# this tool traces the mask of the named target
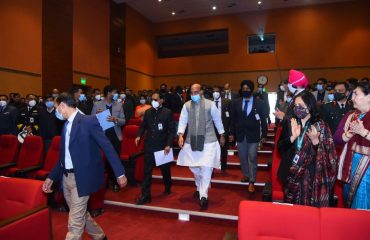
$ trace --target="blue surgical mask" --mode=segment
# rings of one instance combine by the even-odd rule
[[[317,84],[316,88],[318,91],[322,91],[323,89],[323,85],[321,84]]]
[[[194,95],[191,95],[191,97],[192,101],[197,102],[200,100],[200,95],[198,94]]]
[[[330,102],[334,101],[334,94],[328,94],[328,99]]]
[[[118,100],[119,94],[117,93],[116,92],[113,96],[113,100],[116,101]]]
[[[60,110],[56,109],[55,114],[56,118],[63,121],[64,120],[65,120],[62,115],[59,111]]]
[[[53,108],[54,104],[54,102],[52,101],[46,101],[45,104],[47,108]]]
[[[79,101],[85,101],[86,99],[85,94],[80,94]]]

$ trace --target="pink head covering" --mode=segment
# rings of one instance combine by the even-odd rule
[[[309,83],[307,77],[302,72],[298,71],[292,69],[291,71],[290,69],[288,81],[291,85],[302,88],[306,88],[307,87]]]

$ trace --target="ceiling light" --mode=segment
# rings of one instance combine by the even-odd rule
[[[262,1],[259,1],[257,2],[259,6],[260,5],[262,4]]]
[[[176,13],[174,11],[170,14],[175,15]]]
[[[158,0],[158,2],[161,2],[163,0]]]
[[[214,6],[213,5],[212,10],[216,10],[217,8],[218,7]]]

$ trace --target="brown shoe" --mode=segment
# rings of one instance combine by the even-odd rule
[[[254,183],[249,183],[248,191],[251,193],[254,193],[255,191]]]
[[[242,177],[241,182],[245,183],[248,182],[249,182],[249,177],[243,176],[243,179]]]

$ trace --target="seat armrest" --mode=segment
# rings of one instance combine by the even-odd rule
[[[23,177],[28,173],[38,170],[42,169],[42,165],[41,164],[39,165],[30,167],[22,169],[16,171],[15,174],[18,177]]]
[[[23,213],[16,215],[12,217],[7,218],[1,221],[0,222],[0,228],[1,228],[7,225],[17,221],[21,219],[29,216],[35,213],[47,208],[47,206],[46,205],[42,205],[29,210]]]
[[[8,168],[13,167],[17,164],[14,162],[10,162],[12,163],[8,163],[6,164],[0,165],[0,170],[2,170]]]

